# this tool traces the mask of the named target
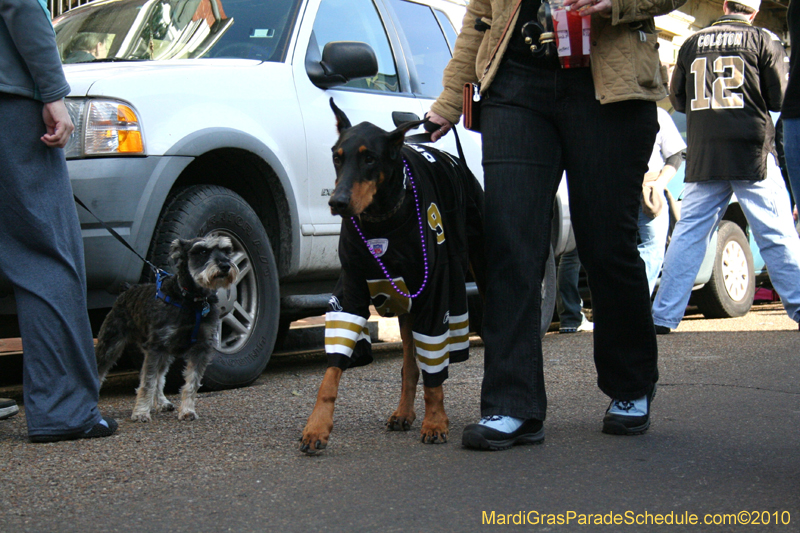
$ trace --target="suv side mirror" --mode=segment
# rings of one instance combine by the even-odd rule
[[[344,41],[330,42],[326,44],[320,59],[315,37],[312,33],[306,57],[306,68],[309,78],[315,86],[325,89],[346,84],[353,79],[368,77],[377,74],[378,70],[377,60],[373,50],[368,44],[362,42]]]

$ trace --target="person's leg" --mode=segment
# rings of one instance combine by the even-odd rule
[[[561,331],[571,328],[574,332],[582,324],[584,317],[582,310],[583,303],[578,288],[579,276],[581,265],[576,248],[564,254],[560,258],[557,273],[557,309]]]
[[[800,323],[800,240],[794,228],[787,191],[778,166],[773,157],[769,157],[768,166],[768,177],[762,181],[744,181],[732,182],[733,190],[747,219],[759,248],[767,266],[772,284],[780,296],[786,312],[794,320]]]
[[[673,329],[678,326],[684,315],[696,277],[714,232],[726,210],[732,194],[730,181],[709,181],[697,183],[686,183],[681,207],[681,218],[676,224],[665,256],[660,284],[653,305],[653,321],[655,325]]]
[[[47,148],[38,138],[44,133],[41,104],[24,98],[0,98],[0,131],[16,133],[0,138],[0,161],[3,177],[0,188],[6,206],[0,213],[0,239],[4,252],[0,258],[0,268],[14,285],[24,352],[23,388],[29,436],[46,435],[64,435],[89,430],[102,420],[97,407],[99,384],[87,309],[83,251],[79,223],[65,164],[61,150]]]
[[[663,263],[669,229],[669,212],[666,208],[656,217],[652,219],[643,213],[640,204],[638,218],[638,224],[640,241],[638,248],[640,256],[645,264],[646,274],[651,297]]]
[[[650,311],[650,300],[644,265],[637,250],[637,216],[641,195],[641,184],[658,130],[656,103],[635,100],[602,105],[595,99],[591,74],[588,69],[560,70],[558,117],[559,134],[563,144],[565,166],[569,180],[570,209],[581,261],[587,273],[592,299],[594,326],[594,351],[600,389],[613,399],[634,400],[650,394],[657,379],[657,344]]]
[[[485,369],[481,395],[481,414],[485,417],[496,415],[545,420],[547,402],[544,385],[541,340],[538,328],[531,325],[540,323],[541,285],[549,252],[550,223],[556,189],[562,172],[560,164],[561,157],[556,132],[551,122],[548,109],[552,109],[552,71],[531,69],[506,60],[485,97],[481,113],[486,211],[485,217],[487,268],[487,285],[484,317]]]
[[[800,202],[800,118],[791,118],[793,119],[782,118],[783,127],[784,151],[785,157],[790,179],[793,197],[796,205]]]

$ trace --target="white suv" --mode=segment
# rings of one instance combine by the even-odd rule
[[[241,275],[236,286],[220,294],[223,314],[218,355],[203,381],[213,389],[251,383],[267,364],[279,331],[293,319],[321,313],[340,269],[337,253],[340,219],[331,215],[327,202],[335,179],[329,152],[337,132],[328,101],[331,96],[356,124],[364,119],[390,130],[397,123],[422,117],[441,90],[442,69],[447,64],[464,11],[463,5],[441,0],[102,0],[68,12],[53,22],[71,91],[67,99],[77,130],[66,150],[74,193],[99,217],[115,228],[138,252],[165,267],[169,243],[175,238],[220,233],[232,238]],[[79,209],[85,247],[90,309],[109,309],[123,285],[149,279],[150,271],[83,210]],[[469,166],[481,180],[479,135],[459,128]],[[558,202],[555,247],[563,249],[563,204]],[[437,147],[455,153],[454,135],[448,135]],[[554,297],[554,272],[544,291]]]

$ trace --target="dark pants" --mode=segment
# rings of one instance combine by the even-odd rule
[[[97,405],[99,384],[90,325],[87,313],[85,271],[81,232],[62,149],[49,148],[39,139],[45,132],[42,116],[42,104],[30,99],[0,95],[0,212],[0,270],[13,284],[23,344],[23,385],[25,412],[30,436],[66,434],[89,429],[101,420]]]
[[[637,220],[642,182],[658,128],[655,102],[633,100],[603,105],[596,100],[590,69],[542,69],[505,60],[484,99],[482,110],[483,162],[486,194],[486,251],[489,261],[484,324],[485,364],[481,406],[482,416],[497,415],[545,419],[547,403],[539,329],[542,279],[549,250],[554,198],[563,170],[567,171],[571,215],[582,264],[587,272],[592,298],[594,329],[594,356],[600,390],[614,399],[632,400],[648,394],[657,380],[657,347],[645,268],[637,249]]]

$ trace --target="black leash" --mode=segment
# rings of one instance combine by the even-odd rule
[[[82,207],[98,221],[108,232],[152,269],[154,273],[158,276],[160,272],[164,272],[163,270],[157,267],[152,263],[143,257],[126,241],[112,228],[90,210],[77,196],[73,195],[75,202]]]
[[[152,269],[156,277],[156,291],[155,298],[163,301],[178,308],[183,308],[184,306],[163,293],[161,289],[163,280],[173,275],[157,267],[142,256],[112,228],[89,209],[78,197],[73,194],[75,202],[82,207],[96,219],[108,232]],[[196,344],[201,320],[209,314],[210,310],[210,305],[205,299],[201,308],[195,308],[195,323],[190,335],[190,345]]]
[[[426,133],[422,133],[409,136],[406,136],[406,142],[413,143],[429,143],[433,142],[431,139],[431,133],[437,130],[440,126],[426,118],[423,124]],[[463,150],[458,133],[457,132],[456,125],[453,125],[452,130],[453,134],[455,135],[456,145],[459,157],[464,163],[466,166],[466,161]]]

